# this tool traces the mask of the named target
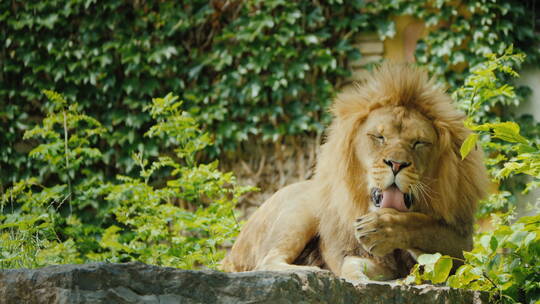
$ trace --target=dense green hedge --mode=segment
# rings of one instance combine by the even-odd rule
[[[360,32],[377,31],[381,37],[391,36],[395,31],[390,15],[412,14],[426,20],[430,25],[441,22],[441,29],[426,38],[420,49],[420,61],[449,79],[459,79],[459,73],[452,72],[451,66],[459,61],[476,62],[485,52],[499,50],[512,42],[535,61],[539,50],[534,48],[539,39],[533,32],[531,3],[514,0],[494,1],[461,1],[475,10],[474,18],[464,19],[455,15],[454,1],[359,1],[295,1],[273,0],[219,1],[154,1],[92,0],[20,1],[0,1],[0,129],[0,182],[5,184],[34,173],[25,155],[36,143],[22,140],[22,134],[41,120],[51,105],[40,93],[43,88],[63,92],[68,100],[77,100],[85,112],[101,121],[108,131],[104,138],[113,149],[105,150],[103,160],[111,173],[126,169],[129,173],[134,164],[129,155],[143,147],[148,155],[156,155],[159,148],[155,140],[143,139],[142,134],[151,117],[141,110],[150,100],[150,96],[162,96],[172,91],[185,101],[184,108],[199,117],[202,123],[215,134],[218,149],[238,150],[239,144],[250,139],[277,141],[285,136],[321,131],[330,118],[325,110],[337,85],[347,74],[346,62],[361,55],[351,46]],[[437,8],[444,14],[434,14]],[[473,43],[465,43],[471,37]]]

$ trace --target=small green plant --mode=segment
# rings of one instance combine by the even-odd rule
[[[217,161],[209,164],[195,164],[195,154],[210,143],[210,136],[199,129],[195,120],[180,110],[181,103],[176,98],[170,94],[163,98],[156,98],[148,109],[154,119],[158,121],[146,134],[146,136],[167,138],[177,144],[176,159],[170,156],[161,156],[156,161],[150,162],[143,158],[143,152],[132,155],[140,170],[140,178],[132,178],[125,176],[117,176],[120,183],[110,186],[106,199],[113,204],[112,211],[120,226],[113,225],[107,228],[99,244],[108,250],[103,253],[91,255],[92,259],[113,261],[117,262],[136,260],[151,264],[184,268],[191,268],[200,266],[215,267],[224,255],[224,250],[220,250],[220,246],[238,233],[239,227],[234,214],[234,207],[238,197],[252,188],[236,186],[234,178],[231,173],[220,173],[217,168]],[[169,177],[164,186],[159,187],[152,185],[152,177],[154,173],[165,168],[171,169]]]
[[[68,263],[81,261],[76,245],[85,241],[83,235],[73,235],[69,222],[89,206],[97,202],[91,194],[99,192],[101,185],[99,177],[90,167],[102,157],[101,152],[90,144],[106,131],[98,121],[81,113],[76,104],[69,104],[60,94],[50,91],[43,91],[52,104],[50,113],[43,121],[42,126],[37,126],[25,133],[25,139],[37,139],[44,142],[29,152],[30,158],[39,161],[42,165],[38,177],[31,177],[18,182],[11,188],[2,194],[0,205],[2,212],[0,216],[0,266],[9,268],[16,267],[34,267],[58,262]],[[42,180],[56,181],[45,185]]]
[[[438,253],[421,255],[411,273],[403,282],[407,284],[420,284],[426,281],[433,283],[445,283],[450,287],[472,289],[490,292],[494,303],[539,303],[540,296],[540,215],[523,217],[512,224],[507,223],[508,218],[496,217],[497,221],[494,230],[489,232],[476,235],[474,249],[470,252],[464,252],[464,265],[460,266],[454,274],[449,276],[455,258],[444,256]]]
[[[493,54],[487,55],[487,61],[473,68],[470,75],[465,81],[464,86],[454,92],[453,96],[463,110],[467,112],[468,116],[466,124],[473,132],[464,142],[461,148],[461,154],[463,158],[473,149],[477,148],[477,144],[481,144],[489,157],[485,160],[491,174],[496,182],[501,184],[501,191],[492,195],[481,207],[481,215],[496,210],[508,211],[514,207],[509,200],[510,196],[505,183],[506,178],[521,175],[529,176],[530,180],[521,188],[526,193],[538,185],[540,173],[540,151],[537,139],[528,139],[520,134],[520,126],[512,121],[486,120],[486,114],[493,107],[512,104],[512,99],[517,98],[513,87],[501,80],[505,76],[518,77],[517,72],[513,69],[524,61],[524,54],[513,54],[513,48],[509,47],[500,57]],[[520,188],[514,187],[509,187],[514,192]]]
[[[472,252],[464,252],[465,260],[460,260],[461,265],[454,274],[449,276],[453,258],[436,253],[419,256],[418,263],[404,282],[418,284],[424,281],[435,283],[446,283],[449,287],[464,288],[491,292],[493,302],[502,303],[540,303],[540,215],[523,217],[512,223],[512,208],[507,205],[508,192],[500,192],[492,195],[483,205],[496,206],[498,210],[508,210],[491,216],[495,228],[491,231],[479,234],[475,238],[475,244]],[[505,73],[513,76],[517,76],[510,63],[520,63],[523,59],[523,55],[514,55],[510,47],[502,56],[488,55],[488,61],[474,68],[471,76],[466,79],[464,86],[455,92],[454,96],[469,116],[466,123],[474,132],[466,139],[461,148],[463,158],[480,143],[485,147],[489,154],[487,161],[495,181],[520,174],[531,177],[526,190],[530,190],[538,185],[540,173],[540,147],[538,143],[521,135],[519,125],[513,122],[481,122],[478,116],[482,109],[494,105],[503,98],[514,98],[514,92],[512,86],[498,82],[497,73]]]

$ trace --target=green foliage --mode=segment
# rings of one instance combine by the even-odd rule
[[[39,176],[27,178],[15,183],[13,187],[3,192],[1,202],[2,214],[0,218],[1,238],[0,264],[4,267],[36,266],[61,261],[65,263],[80,261],[75,248],[77,242],[83,251],[86,233],[79,232],[81,236],[74,235],[73,230],[69,226],[70,217],[79,214],[85,218],[85,226],[80,230],[95,230],[96,218],[84,213],[89,208],[96,208],[98,194],[102,185],[99,174],[90,170],[90,166],[102,157],[101,152],[90,144],[106,131],[97,120],[80,113],[76,104],[69,105],[61,95],[51,91],[43,91],[52,103],[50,112],[44,120],[41,126],[37,126],[25,133],[24,137],[38,139],[43,143],[30,151],[29,156],[40,163]],[[73,237],[78,239],[75,243]],[[60,234],[64,240],[60,240]]]
[[[506,178],[521,175],[531,176],[531,180],[526,184],[524,190],[529,192],[539,182],[540,170],[540,146],[537,139],[524,137],[520,133],[520,126],[515,122],[510,121],[502,122],[498,119],[486,119],[487,114],[492,108],[501,104],[505,105],[511,104],[511,100],[516,98],[514,88],[501,80],[501,75],[518,76],[514,68],[524,60],[524,54],[513,54],[513,48],[509,47],[500,57],[493,54],[487,54],[487,61],[476,66],[471,70],[471,74],[465,81],[463,86],[454,92],[453,96],[463,110],[467,112],[468,116],[466,124],[474,132],[466,139],[461,148],[461,154],[463,158],[480,143],[489,156],[487,163],[493,177],[499,182]],[[497,209],[501,209],[510,207],[508,199],[496,193],[484,206],[492,207],[482,209],[484,213]],[[498,202],[501,198],[505,203]]]
[[[478,236],[475,248],[470,252],[465,254],[467,264],[459,268],[455,275],[448,278],[448,285],[452,287],[491,291],[496,295],[498,300],[505,303],[537,303],[540,299],[540,215],[519,218],[516,223],[510,225],[503,222],[497,225],[495,230]]]
[[[159,156],[156,160],[145,159],[143,150],[132,156],[139,167],[139,174],[136,178],[120,175],[112,182],[105,182],[97,177],[104,173],[91,170],[94,161],[102,156],[99,150],[91,146],[92,139],[101,137],[105,130],[98,121],[79,112],[77,104],[70,104],[60,95],[51,91],[44,91],[52,103],[51,111],[42,124],[25,133],[26,138],[38,138],[43,142],[30,152],[30,156],[41,161],[41,176],[22,180],[2,194],[0,225],[0,264],[2,268],[33,267],[61,263],[78,263],[92,261],[141,261],[152,264],[188,268],[205,266],[214,268],[224,253],[220,246],[235,236],[239,228],[234,216],[234,208],[239,196],[252,188],[237,186],[231,173],[222,173],[217,168],[217,162],[197,164],[195,154],[211,143],[210,137],[199,129],[197,121],[188,114],[180,110],[181,104],[171,93],[164,98],[156,98],[147,108],[157,123],[145,134],[150,138],[170,141],[176,148],[176,154]],[[162,169],[169,178],[165,181],[152,177]],[[51,184],[43,184],[43,179]]]
[[[519,68],[521,64],[525,59],[525,55],[521,53],[515,54],[512,44],[499,56],[493,53],[487,54],[484,61],[471,68],[470,74],[465,80],[463,85],[453,93],[453,98],[458,101],[459,107],[468,114],[470,120],[477,122],[481,122],[486,121],[488,114],[493,107],[499,105],[515,105],[516,96],[514,87],[508,84],[506,76],[513,77],[518,77],[519,75],[514,68]]]
[[[513,224],[506,223],[501,218],[493,231],[476,235],[474,249],[470,252],[465,252],[466,263],[458,268],[455,274],[449,276],[453,258],[439,254],[425,254],[420,256],[411,274],[403,281],[408,284],[414,283],[419,284],[425,281],[429,281],[433,283],[446,283],[449,287],[471,289],[491,292],[493,303],[538,303],[540,296],[540,215],[522,217]]]
[[[495,228],[491,231],[478,234],[475,238],[475,244],[472,252],[464,252],[464,264],[458,268],[455,274],[449,276],[449,270],[452,266],[452,258],[438,253],[419,256],[417,264],[404,282],[417,284],[427,281],[434,283],[446,283],[449,287],[464,288],[487,291],[491,293],[493,302],[502,303],[538,303],[540,299],[540,215],[524,217],[511,224],[511,211],[505,214],[491,216]],[[524,55],[514,55],[510,47],[502,56],[488,55],[488,60],[472,69],[472,73],[465,81],[465,85],[454,93],[454,97],[469,114],[466,124],[474,131],[460,148],[463,159],[479,142],[490,151],[487,162],[492,168],[491,172],[495,180],[517,175],[525,175],[531,177],[527,189],[538,187],[540,174],[540,144],[521,135],[519,125],[514,122],[482,122],[478,116],[482,110],[500,101],[499,97],[508,98],[515,98],[513,87],[498,82],[497,72],[517,76],[510,63],[521,62]],[[491,196],[484,204],[493,209],[500,209],[508,208],[508,192],[502,191]]]
[[[136,260],[151,264],[188,268],[204,265],[213,268],[223,257],[225,251],[219,250],[219,246],[236,235],[239,228],[234,216],[234,207],[238,197],[251,188],[234,186],[234,178],[231,173],[220,173],[217,168],[217,161],[209,164],[195,164],[194,155],[211,142],[207,134],[201,132],[193,118],[179,110],[181,103],[177,102],[177,98],[170,94],[163,98],[157,98],[149,108],[152,117],[159,122],[145,134],[150,137],[170,137],[178,147],[175,156],[186,163],[182,164],[168,156],[163,156],[150,163],[139,154],[133,156],[141,171],[140,178],[118,177],[120,183],[110,186],[106,199],[113,204],[112,212],[123,228],[113,225],[106,229],[100,245],[108,250],[104,253],[91,255],[91,259],[120,262]],[[163,168],[172,168],[169,179],[164,187],[156,187],[149,184],[153,174]]]
[[[104,156],[95,167],[105,167],[109,177],[122,172],[134,177],[138,168],[131,156],[143,147],[147,155],[155,157],[170,145],[170,141],[142,137],[152,120],[149,113],[141,111],[151,96],[162,96],[169,92],[182,92],[183,109],[196,116],[215,137],[216,145],[207,148],[214,155],[222,150],[237,151],[248,141],[281,141],[286,137],[321,132],[330,117],[326,110],[335,90],[348,74],[347,62],[361,56],[353,46],[357,37],[365,32],[377,32],[381,38],[394,37],[396,30],[392,15],[413,15],[438,28],[423,40],[418,53],[420,61],[453,85],[463,74],[453,68],[458,63],[476,63],[482,60],[483,54],[505,48],[512,42],[532,60],[538,56],[538,35],[534,35],[532,10],[528,9],[529,3],[515,0],[483,1],[460,1],[462,8],[456,8],[455,1],[386,0],[382,1],[285,1],[281,0],[219,1],[130,1],[112,0],[105,2],[72,0],[68,1],[2,1],[0,7],[0,126],[4,133],[0,140],[0,182],[4,188],[16,181],[37,174],[41,168],[26,159],[27,152],[37,145],[37,141],[21,140],[25,131],[32,128],[46,114],[42,109],[51,108],[51,101],[43,101],[40,91],[51,88],[64,93],[68,101],[77,100],[82,110],[102,123],[107,130],[96,144]]]

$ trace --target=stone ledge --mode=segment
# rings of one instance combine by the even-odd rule
[[[261,272],[223,273],[215,271],[192,271],[146,265],[141,263],[113,264],[96,263],[80,265],[62,265],[36,269],[0,270],[0,303],[187,303],[364,303],[368,304],[413,303],[421,304],[456,303],[488,303],[487,295],[482,293],[428,285],[412,286],[402,286],[398,284],[369,281],[355,286],[326,272]]]

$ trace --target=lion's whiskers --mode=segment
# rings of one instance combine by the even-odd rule
[[[409,188],[410,188],[412,196],[414,197],[418,197],[420,196],[418,192],[417,185],[413,184],[410,184]]]
[[[421,193],[422,193],[423,197],[427,204],[428,200],[432,200],[432,195],[431,195],[428,190],[429,188],[423,183],[424,182],[418,181],[417,186]]]
[[[429,185],[427,184],[422,181],[418,181],[422,186],[424,190],[428,193],[430,193],[430,199],[432,199],[433,198],[431,194],[435,195],[439,195],[439,193],[433,189],[433,187],[429,186],[431,185],[437,180],[435,179],[430,179],[432,180],[427,182],[429,182]]]
[[[433,199],[433,197],[431,193],[432,189],[426,185],[426,184],[421,181],[418,180],[414,183],[410,184],[411,191],[413,195],[417,197],[426,203],[428,203],[428,201]]]

